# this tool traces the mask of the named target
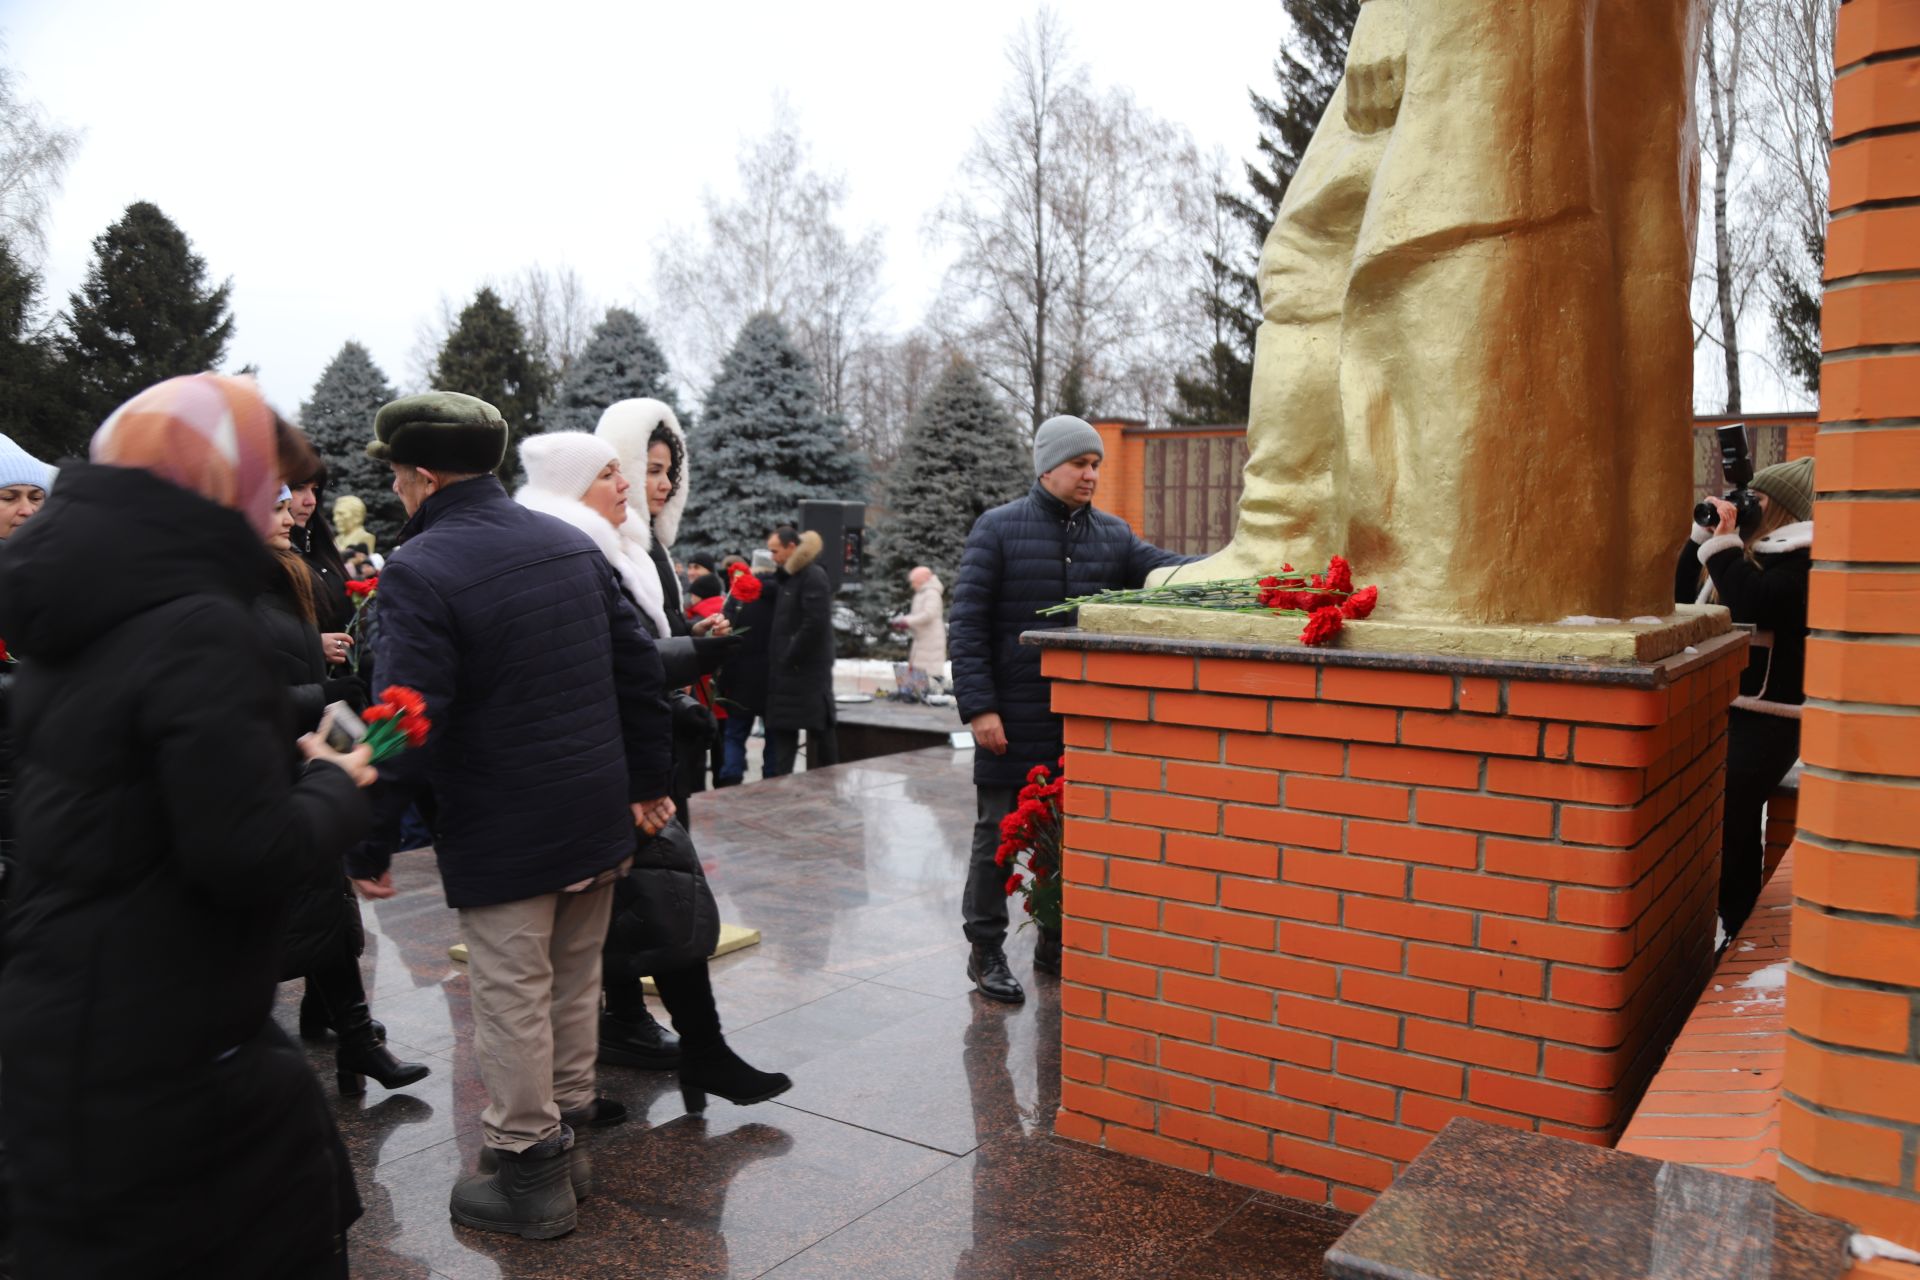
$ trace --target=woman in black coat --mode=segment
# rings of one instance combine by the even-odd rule
[[[292,909],[281,967],[281,979],[305,978],[306,996],[302,1003],[302,1035],[314,1039],[308,1005],[317,1005],[327,1026],[337,1032],[336,1077],[341,1094],[363,1094],[367,1075],[389,1090],[415,1083],[431,1073],[427,1065],[397,1061],[385,1047],[383,1030],[371,1018],[358,961],[364,947],[359,905],[341,867],[322,867],[303,885]],[[275,508],[275,527],[266,540],[278,562],[267,589],[255,601],[255,611],[287,687],[292,711],[288,738],[314,730],[328,704],[341,701],[357,712],[367,703],[365,686],[352,676],[328,677],[314,616],[313,578],[290,542],[293,520],[287,496]]]
[[[764,778],[789,774],[796,756],[800,731],[810,734],[809,765],[826,766],[838,763],[836,706],[833,685],[835,638],[832,619],[833,588],[824,568],[817,562],[823,548],[819,534],[783,526],[768,538],[779,567],[775,575],[779,588],[770,626],[767,700],[763,716],[766,726]]]
[[[1760,503],[1759,519],[1750,533],[1739,530],[1734,506],[1719,499],[1709,499],[1722,519],[1713,531],[1696,526],[1692,540],[1682,548],[1676,572],[1676,602],[1720,603],[1729,608],[1734,623],[1754,626],[1748,665],[1729,716],[1726,794],[1720,891],[1720,915],[1726,938],[1736,937],[1758,898],[1764,874],[1764,806],[1799,756],[1812,543],[1813,460],[1807,458],[1766,468],[1750,484]]]
[[[344,1230],[361,1212],[346,1154],[306,1061],[270,1018],[287,909],[300,884],[339,861],[370,825],[363,787],[376,777],[364,750],[341,756],[311,738],[289,743],[287,700],[250,607],[273,562],[264,548],[283,451],[305,451],[246,380],[199,375],[162,382],[119,409],[93,438],[93,464],[67,468],[46,510],[10,542],[0,569],[0,630],[20,659],[13,707],[19,769],[15,811],[20,877],[0,982],[0,1119],[13,1169],[15,1274],[19,1279],[117,1277],[297,1278],[346,1275]]]

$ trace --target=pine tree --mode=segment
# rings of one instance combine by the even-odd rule
[[[1358,17],[1361,0],[1281,0],[1294,32],[1274,64],[1280,90],[1272,99],[1249,90],[1249,97],[1260,129],[1255,158],[1245,165],[1248,193],[1219,192],[1215,200],[1247,229],[1252,250],[1238,263],[1208,254],[1208,264],[1218,283],[1212,291],[1226,311],[1231,338],[1223,352],[1219,341],[1205,354],[1205,376],[1182,378],[1175,386],[1181,403],[1175,420],[1199,423],[1245,420],[1251,390],[1253,346],[1262,315],[1256,274],[1259,254],[1307,146],[1341,80],[1351,33]]]
[[[971,365],[957,359],[945,370],[908,419],[897,461],[887,476],[884,502],[891,514],[877,534],[871,582],[885,601],[899,601],[907,594],[906,575],[919,564],[931,567],[951,590],[967,536],[977,518],[986,510],[1023,495],[1032,485],[1031,455],[1022,444],[1020,433],[988,383]]]
[[[52,341],[37,319],[41,283],[38,275],[17,257],[8,241],[0,237],[0,431],[38,458],[51,462],[67,457],[84,455],[93,426],[64,403],[59,380],[60,370]]]
[[[546,369],[533,355],[520,322],[490,286],[481,288],[459,317],[436,358],[433,383],[436,390],[460,392],[480,398],[497,408],[509,426],[509,445],[499,471],[504,478],[518,475],[516,446],[524,436],[541,431],[540,407],[548,391]]]
[[[229,305],[231,281],[211,286],[205,260],[193,252],[189,239],[155,204],[137,201],[93,243],[94,258],[82,287],[70,297],[66,334],[60,343],[71,405],[80,418],[96,424],[136,392],[169,377],[212,370],[223,360],[234,327]]]
[[[604,408],[617,401],[630,398],[653,398],[666,402],[685,423],[665,357],[645,323],[631,311],[610,307],[580,355],[571,362],[544,414],[543,429],[555,431],[593,431]]]
[[[688,546],[720,551],[750,550],[761,545],[769,528],[798,520],[802,498],[861,500],[865,497],[866,467],[849,442],[843,421],[821,409],[822,391],[810,365],[775,316],[760,314],[748,319],[724,360],[703,408],[703,417],[689,437],[693,483],[682,540]]]
[[[1786,368],[1813,397],[1819,397],[1821,375],[1821,334],[1822,300],[1817,283],[1811,290],[1790,263],[1783,260],[1771,267],[1777,296],[1771,307],[1776,348]],[[1820,281],[1824,270],[1825,240],[1814,235],[1805,242],[1813,281]]]
[[[392,472],[388,465],[365,456],[365,446],[373,437],[373,421],[378,409],[398,394],[361,344],[348,340],[324,370],[300,410],[301,424],[329,468],[329,494],[332,499],[350,493],[367,505],[367,524],[383,549],[390,548],[405,519],[404,508],[391,488]]]

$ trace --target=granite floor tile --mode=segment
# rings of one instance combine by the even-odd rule
[[[739,1110],[718,1102],[707,1117],[684,1117],[649,1131],[625,1126],[593,1136],[597,1190],[582,1207],[579,1230],[560,1240],[536,1242],[455,1227],[448,1219],[447,1199],[455,1180],[477,1160],[479,1137],[473,1133],[383,1166],[374,1173],[367,1217],[353,1232],[354,1275],[371,1274],[392,1263],[425,1267],[452,1280],[494,1280],[498,1277],[636,1278],[757,1276],[951,1163],[951,1157],[773,1105]]]
[[[1049,1132],[1059,1099],[1059,1015],[1057,999],[1033,999],[1025,1006],[1008,1006],[965,995],[902,1023],[879,1029],[857,1043],[799,1065],[794,1089],[782,1099],[789,1105],[957,1155],[972,1151],[982,1140],[1014,1128],[1030,1133]]]
[[[1180,1260],[1165,1276],[1166,1280],[1322,1280],[1324,1253],[1341,1234],[1352,1217],[1332,1211],[1333,1217],[1290,1211],[1258,1198],[1249,1202]]]
[[[1138,1161],[1105,1160],[1049,1138],[1007,1134],[996,1138],[772,1271],[769,1280],[834,1280],[858,1276],[872,1280],[1025,1278],[1069,1280],[1162,1275],[1252,1198],[1246,1189]]]
[[[727,1037],[738,1053],[765,1069],[791,1072],[800,1065],[836,1053],[893,1024],[907,1021],[941,1004],[940,998],[870,983],[857,982],[820,999],[750,1025]]]

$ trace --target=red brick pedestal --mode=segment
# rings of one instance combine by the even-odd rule
[[[1665,662],[1642,665],[1516,663],[1104,637],[1074,631],[1042,633],[1056,709],[1067,717],[1066,903],[1061,1134],[1284,1194],[1360,1210],[1457,1114],[1595,1143],[1614,1140],[1709,970],[1714,928],[1726,713],[1746,651],[1744,636],[1725,636]]]

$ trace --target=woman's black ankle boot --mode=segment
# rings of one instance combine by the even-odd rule
[[[339,1092],[344,1096],[356,1096],[365,1093],[365,1078],[371,1076],[385,1088],[394,1089],[417,1082],[432,1073],[428,1065],[399,1061],[388,1051],[369,1013],[357,965],[352,968],[315,976],[329,1019],[336,1031],[336,1073]]]
[[[689,1112],[700,1113],[706,1109],[707,1094],[716,1095],[735,1105],[749,1105],[769,1100],[791,1089],[791,1079],[785,1074],[760,1071],[744,1061],[722,1039],[710,1045],[690,1046],[683,1040],[683,1058],[679,1073],[683,1102]]]

